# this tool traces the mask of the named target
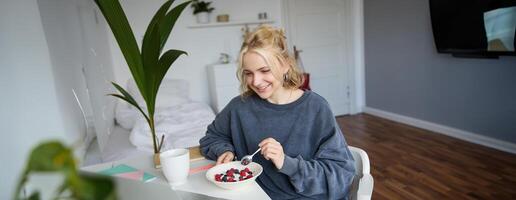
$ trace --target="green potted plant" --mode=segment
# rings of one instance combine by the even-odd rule
[[[203,23],[209,23],[209,19],[210,19],[209,15],[214,9],[215,8],[209,6],[213,2],[207,2],[203,1],[193,0],[191,6],[193,9],[193,13],[196,17],[197,21],[197,23],[205,24]]]
[[[58,141],[48,141],[40,144],[31,151],[28,161],[17,185],[14,197],[15,200],[26,199],[41,199],[41,191],[37,190],[33,191],[29,194],[22,192],[27,184],[31,182],[31,175],[40,174],[48,174],[59,175],[63,177],[62,182],[58,188],[52,194],[54,195],[53,199],[82,199],[86,200],[107,199],[117,199],[114,181],[108,177],[79,173],[77,169],[72,150]]]
[[[124,57],[127,63],[133,78],[146,104],[146,113],[135,100],[127,91],[113,81],[113,85],[121,94],[109,94],[123,100],[136,107],[145,118],[149,125],[153,142],[154,158],[154,163],[156,168],[160,168],[159,155],[163,144],[164,136],[160,139],[156,137],[154,116],[156,99],[161,82],[169,69],[176,59],[180,56],[188,53],[181,50],[170,49],[162,53],[163,48],[178,18],[182,12],[191,1],[184,2],[168,11],[174,0],[167,0],[159,9],[155,14],[149,23],[143,38],[142,46],[140,51],[126,16],[118,0],[95,0],[95,1],[109,25]]]

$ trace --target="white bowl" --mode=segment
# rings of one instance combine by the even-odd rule
[[[261,174],[263,170],[262,166],[257,163],[253,162],[245,166],[240,163],[240,161],[234,161],[232,162],[226,163],[215,166],[209,169],[206,174],[206,178],[217,186],[222,188],[231,190],[245,187],[247,185],[255,181],[256,178]],[[252,173],[253,177],[242,181],[232,182],[220,182],[215,180],[215,175],[218,174],[224,173],[228,170],[232,168],[239,169],[237,170],[242,170],[246,168],[247,166]]]

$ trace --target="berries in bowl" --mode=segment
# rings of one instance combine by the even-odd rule
[[[209,169],[206,174],[206,178],[211,182],[220,187],[226,189],[235,189],[244,187],[255,181],[256,177],[257,177],[261,174],[263,170],[262,166],[257,163],[253,162],[245,166],[240,163],[240,161],[235,161],[226,163],[215,166]]]

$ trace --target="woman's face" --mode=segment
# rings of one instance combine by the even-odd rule
[[[278,92],[283,90],[282,82],[275,77],[272,69],[267,63],[263,57],[258,54],[254,52],[246,52],[243,57],[243,74],[245,78],[246,84],[256,93],[263,99],[277,98]],[[280,68],[285,68],[284,66]],[[285,71],[284,69],[280,71]]]

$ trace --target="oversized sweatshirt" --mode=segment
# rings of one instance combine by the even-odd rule
[[[301,97],[292,103],[280,105],[271,103],[255,95],[243,98],[239,96],[232,99],[228,105],[218,114],[213,122],[208,127],[206,135],[200,141],[201,154],[210,159],[215,160],[223,153],[227,151],[233,152],[237,158],[241,158],[252,153],[258,149],[258,145],[262,140],[271,137],[281,143],[285,154],[284,164],[281,169],[277,169],[271,161],[258,154],[253,157],[253,161],[261,165],[264,169],[262,174],[257,178],[257,182],[272,199],[348,199],[348,193],[355,174],[354,160],[341,131],[332,113],[326,100],[314,92],[306,91]]]

